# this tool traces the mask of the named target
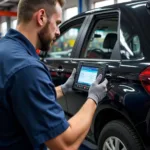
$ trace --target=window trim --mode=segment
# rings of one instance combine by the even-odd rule
[[[79,58],[80,53],[82,49],[82,45],[83,46],[86,35],[86,33],[87,33],[92,20],[93,19],[93,15],[87,15],[86,18],[85,22],[83,23],[80,31],[80,35],[78,39],[76,40],[78,40],[77,43],[74,48],[74,51],[73,51],[75,55],[74,54],[75,58]]]
[[[120,20],[121,14],[120,10],[109,10],[107,11],[99,12],[92,15],[93,16],[90,23],[87,34],[84,38],[84,42],[83,42],[81,50],[78,56],[78,58],[82,59],[81,56],[82,51],[85,45],[87,45],[86,42],[86,41],[93,30],[93,29],[95,22],[98,18],[101,19],[106,19],[112,16],[115,17],[117,16],[118,18],[117,36],[116,49],[116,51],[112,51],[112,53],[110,59],[97,59],[100,60],[119,60],[119,61],[121,60],[120,49],[120,24],[121,18]],[[86,59],[85,57],[84,59]],[[91,58],[90,60],[92,60]]]

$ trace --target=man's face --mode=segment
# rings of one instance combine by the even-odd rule
[[[59,4],[58,2],[56,5],[56,11],[49,17],[51,18],[47,18],[47,21],[44,27],[40,30],[38,34],[40,44],[39,42],[39,46],[40,45],[39,49],[43,51],[48,51],[50,48],[50,44],[54,43],[53,42],[56,38],[56,37],[60,35],[60,31],[58,26],[61,22],[62,18],[62,9],[60,5]]]

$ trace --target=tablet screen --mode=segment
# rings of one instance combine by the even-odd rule
[[[78,83],[81,84],[91,85],[96,79],[98,72],[99,69],[95,67],[90,67],[82,66],[80,71],[78,79]]]

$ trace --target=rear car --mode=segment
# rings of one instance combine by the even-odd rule
[[[89,63],[102,64],[109,64],[109,73],[105,76],[109,80],[108,89],[108,93],[103,102],[99,104],[95,114],[91,128],[87,136],[88,141],[93,144],[95,149],[102,150],[140,150],[148,148],[150,145],[150,137],[148,136],[149,126],[150,90],[150,16],[146,5],[147,1],[132,1],[132,2],[121,4],[117,4],[112,6],[95,9],[85,12],[63,23],[60,27],[61,35],[55,42],[53,46],[44,59],[44,62],[49,69],[53,80],[56,86],[62,84],[67,80],[71,73],[73,68],[76,68],[80,61],[84,61]],[[74,92],[73,93],[66,95],[58,101],[63,108],[68,119],[75,114],[82,106],[86,100],[87,96],[86,92]]]

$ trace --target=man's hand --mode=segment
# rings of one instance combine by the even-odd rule
[[[62,85],[61,86],[61,87],[63,94],[67,94],[65,93],[70,92],[72,91],[72,87],[74,82],[75,72],[76,74],[76,69],[74,68],[71,75],[66,82]]]
[[[99,75],[96,80],[91,86],[88,93],[88,99],[90,99],[94,100],[97,105],[106,95],[107,89],[107,84],[108,82],[106,78],[101,84],[99,84],[102,78],[102,75]]]

